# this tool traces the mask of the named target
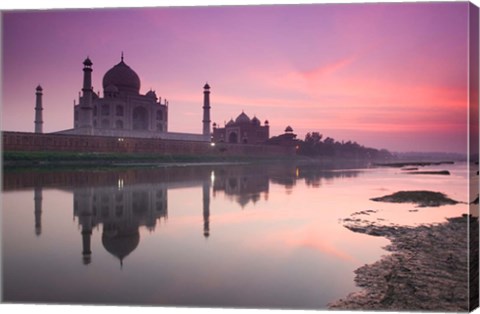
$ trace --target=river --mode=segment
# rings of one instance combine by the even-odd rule
[[[444,222],[446,217],[455,217],[468,212],[468,205],[462,204],[419,208],[412,204],[397,204],[374,202],[369,199],[404,190],[427,190],[445,193],[449,197],[461,202],[467,202],[467,165],[462,163],[427,166],[421,170],[448,170],[451,175],[412,175],[399,168],[362,166],[302,165],[291,163],[275,163],[270,165],[225,164],[95,169],[58,169],[54,170],[4,169],[2,199],[3,298],[5,302],[38,303],[158,305],[258,308],[325,309],[329,303],[360,289],[354,285],[354,270],[363,265],[372,263],[388,253],[382,248],[389,243],[387,239],[353,232],[344,227],[344,219],[354,217],[386,225],[396,224],[413,226],[424,223]]]

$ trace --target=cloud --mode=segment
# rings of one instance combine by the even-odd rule
[[[321,65],[311,70],[300,72],[300,73],[307,81],[311,82],[315,82],[321,79],[327,79],[333,75],[334,75],[339,71],[347,67],[357,60],[359,58],[356,56],[351,56],[344,58],[340,59],[333,62],[325,65]]]

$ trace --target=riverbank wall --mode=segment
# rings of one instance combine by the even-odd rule
[[[236,144],[220,143],[213,145],[209,142],[188,141],[147,138],[117,137],[80,135],[52,134],[43,134],[23,132],[17,132],[3,131],[2,136],[3,152],[74,152],[97,153],[135,153],[169,155],[196,156],[247,156],[252,157],[293,156],[297,153],[294,146]]]

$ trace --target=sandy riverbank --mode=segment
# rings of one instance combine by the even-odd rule
[[[461,217],[450,218],[444,223],[414,227],[392,226],[383,226],[352,221],[345,225],[350,230],[375,236],[387,237],[392,243],[385,248],[391,253],[373,264],[362,266],[356,270],[355,283],[363,289],[329,305],[330,309],[396,310],[435,311],[469,311],[469,301],[468,284],[469,280],[467,231],[470,223],[470,232],[478,235],[478,219],[465,215]],[[477,249],[476,253],[478,257],[478,241],[471,246]],[[478,267],[476,267],[476,275],[478,278]]]

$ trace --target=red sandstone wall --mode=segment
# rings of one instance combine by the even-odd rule
[[[180,141],[155,139],[127,138],[106,137],[98,136],[66,135],[62,134],[42,134],[22,132],[2,132],[3,148],[4,151],[51,151],[74,152],[90,152],[137,153],[155,153],[167,155],[210,155],[241,156],[273,156],[278,155],[283,156],[296,154],[294,147],[267,145],[218,144],[213,147],[207,142]]]

